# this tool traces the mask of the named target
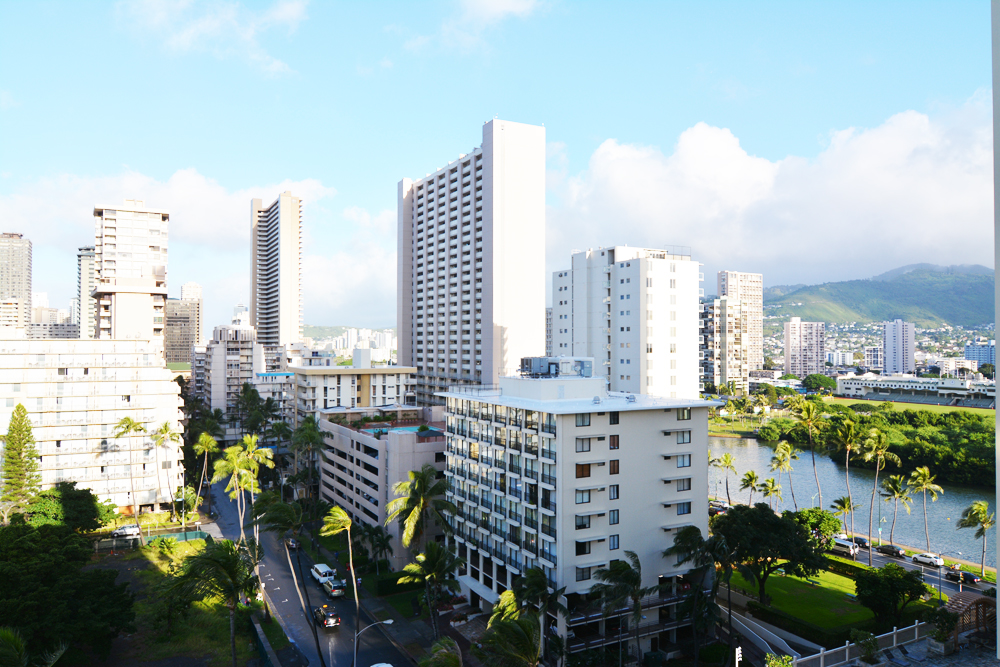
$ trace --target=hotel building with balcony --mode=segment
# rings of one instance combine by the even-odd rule
[[[635,551],[643,566],[643,585],[664,584],[664,592],[642,601],[648,617],[638,628],[644,650],[677,651],[678,634],[690,625],[678,608],[685,595],[687,568],[661,556],[679,529],[692,524],[708,535],[707,440],[708,401],[610,392],[588,358],[549,357],[523,360],[520,377],[501,377],[495,386],[455,386],[440,395],[445,398],[448,498],[459,507],[452,520],[451,548],[467,562],[457,579],[472,605],[487,610],[529,567],[541,568],[554,590],[564,587],[569,616],[546,619],[547,631],[564,637],[570,653],[618,643],[620,628],[625,638],[635,636],[624,611],[606,616],[587,599],[597,570],[623,558],[624,550]]]

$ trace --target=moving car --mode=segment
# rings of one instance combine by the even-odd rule
[[[130,525],[122,526],[112,531],[111,536],[113,538],[136,538],[141,536],[141,528],[137,525]]]
[[[709,515],[712,516],[723,514],[732,507],[724,501],[712,500],[709,503]]]
[[[341,618],[336,612],[332,605],[325,604],[321,606],[314,608],[314,619],[317,625],[327,628],[335,627],[339,627],[341,623]]]
[[[876,547],[876,551],[882,554],[897,558],[904,558],[906,554],[903,549],[890,544],[885,544]]]
[[[923,553],[912,556],[912,562],[939,567],[943,566],[944,564],[943,558],[933,553]]]
[[[290,550],[296,550],[300,548],[301,544],[297,538],[291,537],[287,537],[284,541],[286,547]]]
[[[835,554],[849,558],[855,558],[860,550],[857,544],[851,541],[835,538],[830,547],[830,551]]]
[[[870,543],[868,539],[863,537],[856,536],[852,538],[851,537],[851,541],[858,545],[860,549],[867,549],[870,547]]]
[[[335,578],[337,576],[337,572],[326,564],[316,564],[311,568],[310,572],[314,579],[321,585],[329,579]]]
[[[344,597],[346,590],[346,580],[331,578],[323,582],[322,586],[330,598]]]
[[[978,583],[982,580],[977,576],[970,572],[954,570],[955,569],[949,569],[944,575],[946,579],[959,582],[965,585],[973,585]]]

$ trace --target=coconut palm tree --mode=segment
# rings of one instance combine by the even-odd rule
[[[408,475],[409,481],[396,482],[392,490],[397,497],[386,505],[387,517],[385,522],[387,526],[393,521],[398,521],[402,527],[401,539],[403,546],[408,548],[419,544],[426,528],[427,521],[431,520],[440,525],[447,531],[449,530],[444,514],[457,514],[457,509],[454,504],[444,498],[447,488],[446,479],[437,479],[437,471],[431,464],[425,464],[420,471],[410,471]]]
[[[876,464],[870,507],[868,535],[872,535],[873,520],[875,501],[875,496],[878,486],[878,477],[880,470],[884,469],[887,462],[891,462],[896,465],[900,465],[900,458],[889,450],[890,443],[885,433],[874,428],[870,430],[870,434],[863,444],[862,455],[866,462],[874,460]],[[869,544],[869,566],[872,567],[873,557],[870,541]]]
[[[902,502],[908,515],[910,513],[912,501],[906,479],[904,475],[891,475],[882,481],[882,490],[880,494],[885,502],[893,502],[894,506],[893,519],[890,532],[890,544],[894,544],[894,528],[898,511],[899,502]]]
[[[521,609],[530,608],[537,613],[540,624],[540,636],[539,655],[544,655],[545,631],[546,620],[550,614],[565,616],[568,612],[567,608],[560,602],[560,598],[564,596],[566,587],[552,590],[549,582],[544,572],[539,567],[531,567],[526,570],[523,576],[514,581],[514,593]]]
[[[850,485],[849,464],[852,453],[856,451],[861,445],[861,441],[862,435],[853,421],[845,419],[836,430],[834,436],[833,440],[845,454],[845,478],[848,494],[849,506],[854,508],[853,497]],[[852,510],[850,515],[851,523],[851,529],[850,533],[853,538],[854,534],[854,514]]]
[[[133,513],[137,527],[139,524],[139,507],[135,491],[133,468],[133,453],[132,440],[133,436],[147,434],[146,426],[142,422],[137,422],[130,417],[124,417],[117,424],[112,437],[117,440],[124,437],[128,438],[129,466],[129,475],[133,508]],[[144,547],[145,541],[140,530],[139,536],[140,542]]]
[[[855,509],[860,508],[860,505],[852,507],[849,497],[844,496],[834,500],[830,507],[835,515],[842,517],[845,535],[848,532],[847,527],[847,516]]]
[[[768,501],[772,511],[774,508],[774,502],[770,499],[775,498],[783,500],[781,492],[782,486],[776,482],[774,478],[767,478],[764,482],[759,485],[758,489]]]
[[[775,449],[775,453],[771,460],[771,470],[779,472],[779,482],[780,480],[780,473],[784,472],[787,475],[795,511],[797,511],[797,503],[795,498],[793,482],[791,473],[793,472],[792,460],[798,460],[801,452],[786,441],[778,442],[778,444]]]
[[[184,562],[181,583],[200,596],[220,598],[230,613],[230,641],[233,667],[237,667],[235,628],[236,610],[241,599],[255,593],[259,585],[255,570],[263,555],[262,549],[253,540],[237,544],[229,540],[216,541],[209,535],[203,550],[187,557]]]
[[[712,460],[711,464],[724,470],[725,478],[725,484],[727,496],[727,503],[731,505],[731,500],[728,483],[728,474],[731,472],[736,475],[735,460],[732,454],[727,452],[720,457]]]
[[[64,643],[51,650],[36,654],[33,658],[29,652],[27,640],[22,636],[17,628],[4,626],[0,626],[0,664],[4,667],[52,667],[62,656],[66,651],[69,645]]]
[[[161,447],[167,449],[172,446],[177,447],[181,441],[181,434],[174,429],[170,422],[164,422],[156,429],[150,433],[151,438],[154,444],[154,449],[157,473],[156,478],[157,490],[156,497],[160,498],[160,474],[161,468],[159,460],[159,451]],[[173,485],[169,483],[169,475],[168,477],[168,491],[170,495],[169,499],[171,510],[171,520],[175,520],[175,505],[172,492]]]
[[[473,646],[473,655],[481,662],[492,667],[536,667],[540,664],[539,641],[539,623],[532,615],[526,615],[513,619],[507,619],[497,622],[481,637],[479,646]]]
[[[455,577],[456,571],[465,563],[464,559],[458,557],[440,543],[432,541],[426,544],[424,553],[417,554],[414,563],[407,564],[403,569],[404,575],[399,579],[399,583],[423,583],[425,587],[425,594],[431,621],[432,630],[435,640],[439,637],[438,618],[438,604],[441,599],[441,593],[446,589],[459,591],[459,585]]]
[[[975,537],[983,540],[983,544],[981,566],[981,576],[985,576],[985,560],[987,545],[987,540],[986,535],[987,531],[995,525],[995,514],[989,513],[989,503],[984,500],[973,501],[963,512],[962,517],[957,526],[959,529],[968,528],[976,528]]]
[[[346,533],[349,552],[349,567],[356,607],[356,614],[355,633],[359,633],[360,609],[357,574],[353,564],[353,550],[351,533],[353,524],[352,520],[345,510],[339,506],[333,506],[324,518],[324,522],[320,530],[320,536],[333,536],[342,533]]]
[[[309,496],[312,496],[313,485],[312,481],[313,473],[313,459],[316,454],[322,452],[324,447],[323,436],[314,417],[309,414],[295,430],[292,439],[292,446],[295,451],[295,465],[298,472],[298,454],[304,454],[306,459],[308,482],[307,488]]]
[[[233,445],[223,450],[222,456],[214,462],[214,474],[211,481],[213,483],[229,479],[225,490],[229,493],[230,498],[236,501],[240,521],[241,537],[241,542],[245,541],[244,520],[246,508],[243,491],[246,480],[246,469],[243,455],[244,451],[242,445]]]
[[[601,600],[605,616],[616,615],[624,611],[630,615],[630,620],[634,628],[637,654],[642,655],[639,640],[638,627],[642,617],[642,599],[661,590],[661,585],[643,586],[641,564],[635,551],[624,550],[625,560],[613,561],[608,568],[600,568],[592,575],[599,583],[592,586],[591,593]]]
[[[811,455],[814,474],[818,492],[819,506],[823,505],[822,495],[815,455],[814,436],[822,429],[825,424],[822,414],[815,402],[800,399],[792,404],[792,411],[796,418],[806,431]]]
[[[376,564],[376,576],[380,576],[380,561],[392,555],[394,550],[391,541],[393,536],[386,531],[382,526],[374,525],[375,530],[369,538],[369,543],[372,556]]]
[[[742,478],[740,486],[740,490],[750,490],[749,506],[753,506],[752,499],[754,491],[756,490],[760,482],[759,477],[755,471],[751,470],[746,472]]]
[[[923,504],[926,544],[928,553],[930,550],[929,532],[927,520],[927,496],[929,492],[934,503],[937,500],[938,494],[944,494],[943,488],[934,483],[937,476],[932,476],[927,466],[918,467],[911,473],[908,485],[911,490],[916,493],[921,493],[923,497]]]
[[[269,438],[275,442],[275,449],[280,455],[282,443],[290,441],[293,433],[287,423],[283,421],[279,421],[272,424],[269,429]],[[282,475],[282,489],[284,484],[284,478]],[[284,469],[284,462],[282,466]]]
[[[199,478],[198,493],[198,497],[201,497],[203,483],[207,477],[207,467],[209,457],[216,454],[220,451],[217,440],[207,431],[203,431],[193,445],[195,456],[204,456],[203,469]],[[208,510],[211,514],[211,493],[208,494],[209,499]]]
[[[420,660],[419,667],[463,667],[462,652],[456,641],[448,637],[443,637],[432,645],[429,654]]]
[[[259,481],[259,472],[261,465],[270,468],[274,468],[273,450],[259,446],[257,434],[244,435],[242,443],[243,452],[241,458],[242,467],[244,471],[244,488],[250,492],[251,508],[254,503],[256,494],[260,492]],[[254,538],[259,541],[258,527],[254,525]]]

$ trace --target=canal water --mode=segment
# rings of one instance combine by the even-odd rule
[[[934,503],[928,495],[927,512],[932,551],[978,563],[982,555],[982,541],[974,538],[975,529],[956,529],[963,510],[976,500],[987,500],[993,513],[996,509],[996,493],[991,489],[960,487],[942,484],[944,491]],[[774,447],[748,439],[709,437],[711,455],[716,458],[727,452],[734,456],[737,474],[729,473],[729,490],[733,503],[748,503],[750,492],[739,490],[740,479],[747,470],[755,470],[761,482],[770,477],[778,478],[778,474],[769,469]],[[895,527],[894,540],[897,544],[923,550],[926,546],[921,495],[914,494],[910,514],[900,504]],[[857,534],[867,534],[874,471],[851,467],[850,478],[854,505],[861,505],[853,518]],[[816,454],[816,464],[826,509],[838,498],[847,494],[843,462],[837,464],[826,455]],[[792,483],[799,508],[818,505],[816,484],[809,452],[804,450],[793,464]],[[877,495],[872,531],[876,538],[881,524],[883,543],[888,543],[894,504],[881,501]],[[725,501],[725,476],[720,468],[710,467],[709,472],[709,493]],[[777,501],[776,510],[794,509],[788,476],[781,473],[782,501]],[[987,531],[986,566],[996,566],[996,528]],[[759,492],[753,492],[754,503],[767,502]],[[888,473],[884,470],[879,473],[879,484]]]

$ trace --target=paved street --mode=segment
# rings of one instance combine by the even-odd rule
[[[959,591],[958,583],[944,579],[948,568],[936,568],[912,563],[909,559],[904,560],[883,555],[873,550],[872,564],[876,567],[880,567],[887,563],[893,563],[908,569],[921,569],[924,573],[924,581],[937,589],[940,575],[941,589],[946,596]],[[984,592],[989,588],[995,587],[985,582],[972,586],[963,586],[962,589]],[[866,565],[868,564],[868,550],[864,550],[857,556],[857,562]]]
[[[310,626],[306,619],[290,573],[284,547],[277,536],[271,533],[261,532],[261,542],[265,553],[260,570],[265,587],[273,604],[272,613],[279,617],[289,637],[309,660],[311,666],[320,666]],[[350,667],[353,657],[353,645],[352,638],[355,619],[355,607],[352,596],[335,602],[343,623],[340,629],[320,629],[320,642],[327,666]],[[363,667],[379,663],[388,663],[394,667],[405,667],[411,664],[409,659],[387,640],[379,628],[373,628],[362,633],[358,653],[358,666]],[[213,486],[213,508],[219,512],[218,526],[226,539],[238,538],[240,532],[238,512],[235,505],[224,492],[224,483]],[[313,562],[303,550],[301,554],[301,564],[310,601],[314,607],[327,600],[324,592],[308,574]],[[362,616],[362,627],[371,621]]]

